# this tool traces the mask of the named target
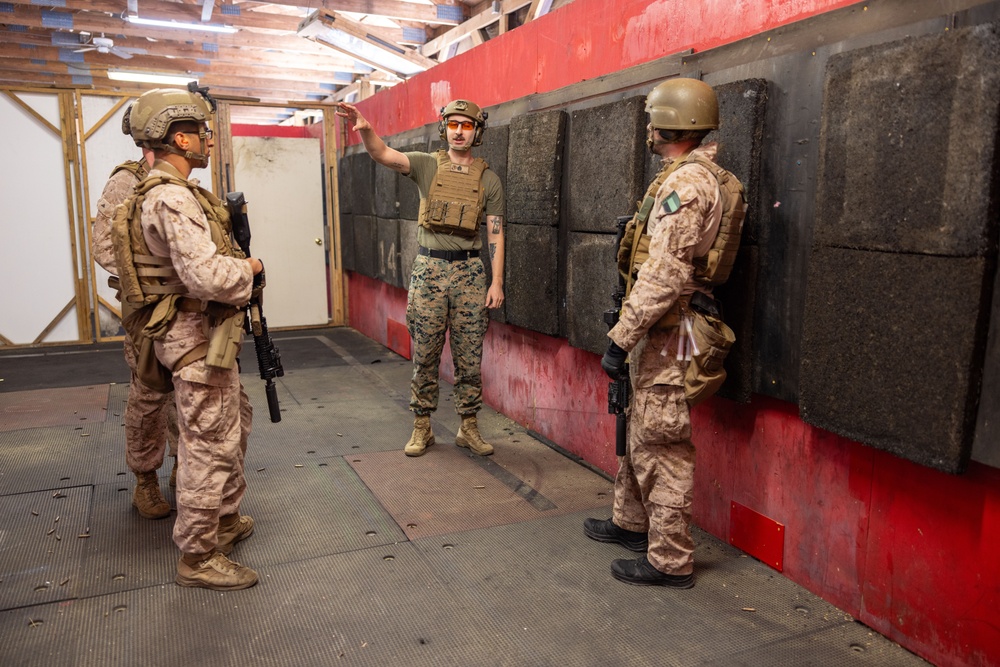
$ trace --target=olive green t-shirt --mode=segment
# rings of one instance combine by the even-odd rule
[[[481,249],[482,243],[480,234],[471,238],[445,233],[436,233],[418,225],[417,240],[419,245],[436,250],[460,250]],[[426,200],[438,167],[436,154],[420,152],[405,152],[410,164],[410,171],[406,176],[417,184],[421,201]],[[505,204],[502,184],[496,173],[489,169],[482,173],[481,182],[485,196],[484,215],[504,216]]]

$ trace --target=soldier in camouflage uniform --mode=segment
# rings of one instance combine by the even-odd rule
[[[347,119],[360,134],[366,149],[375,161],[403,174],[418,184],[421,201],[417,238],[419,246],[408,291],[407,324],[413,343],[413,371],[410,406],[415,416],[413,434],[403,449],[407,456],[421,456],[434,441],[429,415],[437,408],[439,367],[446,336],[449,331],[455,371],[454,402],[462,421],[455,443],[483,457],[493,453],[493,446],[483,440],[475,418],[482,405],[481,361],[483,342],[489,321],[488,308],[499,308],[504,301],[503,280],[505,241],[503,226],[504,197],[501,181],[483,160],[472,157],[472,148],[481,144],[487,116],[478,106],[465,100],[455,100],[441,110],[439,133],[449,147],[434,154],[419,152],[402,153],[388,147],[354,106],[340,102],[338,115]],[[492,267],[492,278],[488,290],[485,269],[479,256],[482,243],[478,229],[483,212],[486,216],[488,248]]]
[[[677,326],[695,290],[710,295],[704,285],[695,281],[695,259],[705,255],[713,243],[723,214],[718,180],[706,167],[694,161],[698,157],[714,161],[717,144],[701,144],[706,133],[718,127],[718,102],[711,87],[695,79],[671,79],[659,85],[648,95],[646,109],[650,116],[648,146],[665,160],[660,184],[648,220],[648,235],[626,232],[619,257],[634,257],[635,249],[648,240],[648,254],[622,307],[618,324],[607,334],[611,340],[601,365],[612,379],[619,377],[627,357],[630,361],[633,392],[628,417],[628,444],[616,477],[613,516],[608,520],[586,519],[583,532],[593,540],[618,543],[635,552],[644,553],[643,558],[614,560],[611,568],[614,578],[633,584],[689,588],[693,586],[693,542],[690,529],[695,450],[691,440],[691,425],[684,383],[688,362],[678,352],[685,346],[683,327]],[[627,260],[618,264],[634,277],[632,262]]]
[[[157,519],[168,517],[171,509],[161,492],[156,472],[162,464],[167,445],[174,461],[170,481],[171,487],[176,485],[176,464],[178,433],[176,414],[172,392],[161,392],[142,383],[136,373],[136,345],[126,330],[124,338],[124,352],[131,374],[125,413],[126,445],[126,463],[138,479],[132,502],[142,518]],[[99,199],[91,237],[91,251],[95,261],[113,276],[117,276],[110,226],[115,208],[131,195],[134,187],[148,172],[153,162],[153,150],[143,147],[143,159],[139,161],[127,161],[115,168],[105,186]],[[131,104],[123,114],[122,129],[124,134],[131,136],[128,118]],[[127,316],[128,302],[122,302],[122,320]]]
[[[254,519],[238,512],[246,487],[242,463],[253,416],[235,363],[210,363],[211,340],[251,298],[253,277],[264,269],[259,258],[247,258],[231,244],[228,214],[217,198],[188,177],[193,169],[207,167],[213,142],[208,124],[215,105],[205,94],[177,89],[154,89],[140,96],[129,115],[134,137],[156,153],[150,174],[137,186],[128,227],[133,268],[121,274],[123,295],[134,295],[136,286],[126,276],[138,276],[148,321],[139,334],[152,338],[157,361],[172,373],[180,435],[177,511],[173,537],[182,554],[177,566],[176,582],[182,586],[234,591],[252,586],[258,582],[257,572],[227,558],[234,545],[254,533]],[[121,265],[120,238],[114,241]]]

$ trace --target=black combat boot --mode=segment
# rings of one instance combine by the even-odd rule
[[[587,537],[600,542],[617,543],[632,551],[639,553],[646,553],[648,546],[647,533],[625,530],[614,524],[612,519],[602,520],[587,518],[584,524],[584,532]]]
[[[643,557],[635,560],[623,559],[613,560],[611,567],[611,573],[614,578],[627,583],[636,585],[659,586],[681,589],[691,589],[694,585],[694,579],[693,574],[681,575],[669,575],[658,570],[649,563],[647,557]]]

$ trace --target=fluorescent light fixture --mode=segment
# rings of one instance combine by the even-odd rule
[[[230,26],[185,22],[170,21],[166,20],[146,19],[128,15],[127,19],[129,23],[154,27],[172,28],[190,30],[195,30],[222,33],[234,33],[239,32],[237,28]]]
[[[405,78],[427,70],[436,63],[415,52],[409,51],[397,46],[373,33],[360,24],[322,10],[317,10],[300,22],[297,32],[299,36],[311,39],[335,49],[380,70]]]
[[[108,69],[107,74],[108,78],[114,80],[147,83],[184,86],[191,81],[197,81],[198,77],[194,75],[190,76],[186,76],[162,74]]]

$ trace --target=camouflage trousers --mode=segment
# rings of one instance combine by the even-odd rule
[[[252,409],[239,378],[238,368],[223,370],[205,367],[204,360],[199,360],[174,373],[173,378],[180,434],[177,485],[177,515],[172,538],[183,553],[208,553],[217,547],[219,517],[237,513],[246,488],[244,473],[244,458],[252,421]]]
[[[178,426],[173,392],[164,393],[151,389],[138,379],[136,372],[137,349],[131,337],[126,333],[124,340],[124,353],[126,362],[131,371],[131,376],[124,417],[126,437],[126,461],[129,469],[136,473],[153,472],[161,467],[168,446],[170,456],[177,456],[178,440]]]
[[[648,533],[647,559],[657,569],[667,574],[682,575],[692,573],[694,544],[690,533],[691,507],[695,462],[695,449],[690,439],[691,431],[690,417],[683,386],[654,385],[634,390],[628,422],[628,443],[626,455],[619,459],[620,466],[616,477],[613,516],[615,524],[626,530]]]
[[[478,413],[482,405],[481,363],[483,342],[489,321],[486,306],[486,276],[482,261],[478,258],[455,262],[416,255],[408,293],[407,326],[413,341],[413,358],[414,368],[411,384],[410,410],[419,415],[426,415],[436,410],[439,396],[438,376],[441,357],[448,331],[454,367],[454,401],[457,412],[462,415]]]

